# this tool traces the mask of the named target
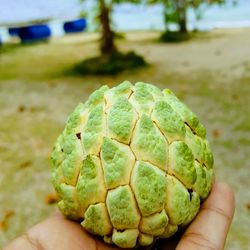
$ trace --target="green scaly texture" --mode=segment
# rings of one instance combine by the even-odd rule
[[[134,112],[133,108],[131,104],[126,97],[119,97],[116,101],[112,106],[108,114],[107,120],[108,128],[114,136],[112,137],[115,139],[122,142],[129,142],[131,136],[134,123],[133,121],[134,119]]]
[[[169,143],[170,143],[175,140],[183,140],[185,137],[186,131],[185,126],[183,121],[180,117],[171,107],[166,101],[159,101],[155,103],[155,106],[152,113],[152,118],[156,123],[163,133],[167,139]]]
[[[155,239],[172,237],[178,229],[189,224],[199,211],[201,201],[206,199],[211,189],[214,175],[212,151],[206,138],[206,130],[195,114],[168,89],[162,91],[155,86],[147,83],[139,82],[133,86],[129,81],[125,81],[113,88],[103,86],[91,94],[85,103],[80,103],[70,115],[63,131],[56,141],[51,157],[53,165],[51,179],[59,198],[58,208],[69,218],[78,221],[90,233],[102,236],[105,242],[116,245],[122,248],[132,248],[138,246],[148,246],[153,243]]]
[[[122,230],[128,228],[137,228],[139,224],[140,219],[140,215],[136,208],[136,206],[131,189],[128,185],[124,186],[120,186],[117,188],[110,191],[109,192],[107,196],[107,206],[112,224],[116,229],[118,229]]]
[[[131,179],[131,183],[138,205],[143,216],[148,216],[152,214],[160,211],[163,209],[166,198],[166,181],[165,173],[156,167],[155,167],[148,163],[140,161],[141,162],[137,163],[133,170]]]
[[[91,150],[97,151],[96,150],[100,146],[100,141],[102,138],[102,133],[104,125],[103,122],[104,111],[103,110],[103,104],[98,104],[97,106],[93,107],[89,114],[89,116],[85,127],[83,133],[82,140],[83,146],[87,153],[92,151]],[[95,153],[98,154],[98,152]]]
[[[168,145],[166,140],[164,137],[156,127],[149,116],[145,114],[143,114],[137,123],[135,130],[134,135],[131,142],[131,147],[136,156],[138,160],[148,161],[164,170],[165,170],[168,158]]]

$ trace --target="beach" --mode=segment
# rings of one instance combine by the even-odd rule
[[[53,213],[56,208],[55,204],[50,204],[49,199],[54,192],[50,182],[50,154],[55,140],[63,128],[68,115],[79,102],[84,102],[89,94],[103,84],[113,86],[125,80],[129,80],[134,83],[138,81],[153,83],[162,89],[169,88],[195,112],[207,129],[207,136],[214,152],[216,180],[226,182],[233,187],[236,195],[236,210],[234,220],[227,241],[225,250],[238,249],[247,250],[250,243],[249,235],[250,221],[250,205],[248,149],[250,145],[250,119],[249,115],[250,95],[250,28],[241,28],[239,29],[216,29],[210,32],[203,32],[194,34],[191,40],[183,43],[165,44],[158,42],[159,32],[155,31],[131,31],[125,33],[125,38],[115,41],[121,51],[128,51],[133,50],[144,57],[149,64],[147,68],[134,71],[127,71],[115,76],[83,76],[73,75],[69,73],[74,65],[89,57],[98,55],[98,33],[86,33],[55,38],[48,42],[22,46],[15,42],[0,48],[0,190],[5,190],[0,192],[0,248],[9,241],[22,233],[31,226]]]
[[[16,0],[0,1],[0,38],[3,42],[11,40],[11,38],[8,32],[8,27],[19,27],[42,22],[49,25],[53,36],[64,36],[63,22],[79,18],[80,13],[83,13],[87,21],[87,30],[92,32],[97,30],[98,26],[96,22],[96,10],[97,8],[96,1],[90,0],[81,1],[77,0],[57,0],[49,1],[39,0],[35,1],[29,0],[22,0],[16,3]],[[235,1],[226,1],[226,4],[208,6],[204,3],[200,7],[201,18],[197,20],[195,10],[188,7],[187,14],[187,27],[190,31],[196,29],[203,31],[207,31],[220,28],[245,28],[250,27],[250,2],[247,0],[237,0],[237,4],[232,3]],[[123,32],[140,30],[149,31],[163,31],[165,27],[163,15],[163,6],[160,4],[133,4],[124,2],[119,4],[114,4],[112,15],[112,26],[117,31]],[[170,22],[169,28],[173,30],[177,28],[176,24]]]

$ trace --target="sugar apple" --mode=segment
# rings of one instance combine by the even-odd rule
[[[115,87],[111,88],[103,86],[91,94],[85,103],[80,103],[69,117],[65,128],[56,141],[51,157],[53,162],[52,175],[52,182],[60,200],[58,206],[62,213],[69,218],[80,222],[83,227],[90,233],[102,236],[105,242],[116,245],[122,248],[130,248],[151,245],[156,239],[170,237],[180,228],[191,222],[199,210],[201,201],[207,197],[211,188],[213,176],[213,157],[206,136],[205,128],[199,121],[196,115],[168,89],[161,92],[158,88],[150,84],[139,82],[134,85],[126,81]]]

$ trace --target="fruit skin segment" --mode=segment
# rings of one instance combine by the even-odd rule
[[[140,211],[143,216],[148,216],[156,213],[162,211],[166,200],[166,196],[167,180],[164,172],[158,168],[148,163],[140,161],[141,162],[137,162],[133,170],[131,178],[131,185],[135,195],[138,205]]]
[[[133,196],[132,191],[128,184],[124,186],[121,186],[109,191],[107,197],[106,202],[111,222],[114,228],[121,230],[136,228],[138,228],[140,217],[139,211],[137,210],[136,203]]]
[[[182,227],[190,223],[199,211],[201,202],[206,199],[210,192],[214,175],[213,164],[213,155],[206,137],[206,131],[196,115],[168,89],[162,91],[155,86],[148,83],[139,82],[133,85],[129,81],[125,81],[115,87],[111,88],[104,86],[93,92],[85,103],[80,103],[68,117],[65,128],[56,141],[51,157],[52,165],[51,181],[59,197],[58,207],[65,216],[80,223],[84,229],[93,234],[101,236],[106,243],[116,245],[122,248],[132,248],[140,246],[149,246],[159,238],[169,238]]]
[[[104,172],[104,178],[106,185],[108,189],[112,189],[118,186],[122,185],[129,184],[131,171],[135,162],[135,158],[129,146],[120,143],[114,140],[104,137],[103,142],[101,153],[101,160]]]

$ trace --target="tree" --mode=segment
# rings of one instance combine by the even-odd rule
[[[187,12],[188,2],[185,0],[171,0],[173,1],[169,1],[169,5],[172,7],[173,11],[176,16],[177,23],[179,27],[179,31],[182,33],[187,33]]]
[[[125,53],[120,53],[115,44],[115,34],[112,28],[112,10],[114,5],[127,2],[136,4],[144,1],[142,0],[95,0],[96,5],[94,9],[95,16],[101,30],[100,49],[101,55],[99,56],[85,59],[84,61],[74,66],[74,72],[78,74],[107,74],[111,75],[116,74],[124,70],[129,69],[133,69],[147,66],[148,65],[142,56],[138,55],[132,51]]]
[[[127,2],[137,4],[143,1],[139,0],[97,0],[97,10],[98,8],[97,15],[97,19],[100,25],[101,29],[101,33],[100,50],[102,55],[107,57],[112,55],[117,52],[117,49],[114,40],[114,31],[113,31],[111,26],[112,14],[113,5]]]
[[[204,12],[208,9],[210,5],[217,4],[221,5],[226,3],[226,0],[193,0],[190,3],[190,7],[194,10],[196,21],[198,21],[202,19]],[[234,3],[235,4],[237,0],[231,0],[233,4]]]
[[[114,54],[117,50],[114,41],[114,33],[112,30],[111,26],[110,15],[112,8],[112,0],[108,5],[105,0],[99,0],[99,18],[101,26],[101,43],[100,48],[101,52],[104,56],[108,56]]]
[[[188,8],[193,8],[196,12],[199,17],[201,17],[200,6],[204,5],[221,4],[225,3],[226,0],[148,0],[147,3],[151,4],[155,4],[159,3],[163,5],[164,7],[164,18],[166,30],[167,33],[168,31],[168,26],[170,22],[175,22],[178,26],[178,31],[183,34],[185,34],[188,32],[187,27],[187,12]]]

